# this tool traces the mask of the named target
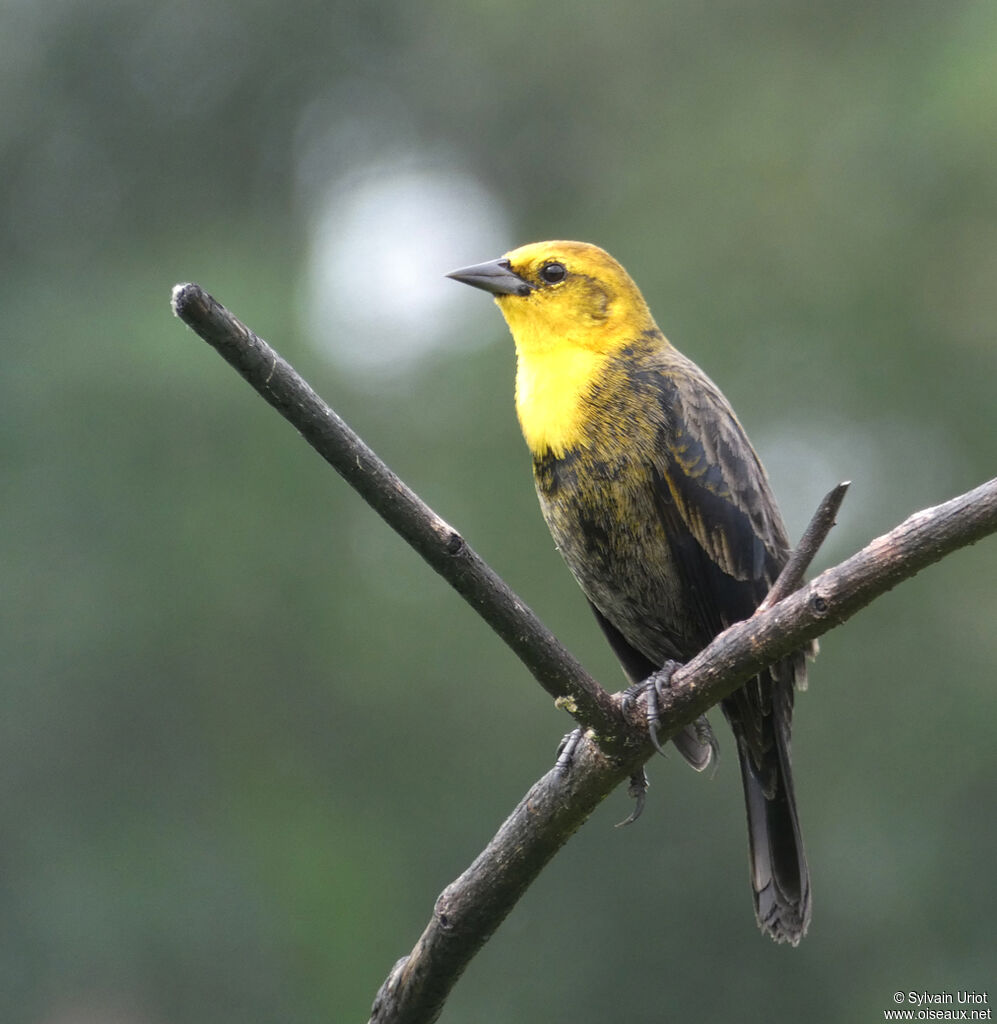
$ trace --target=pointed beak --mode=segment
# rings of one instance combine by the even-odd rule
[[[512,295],[525,296],[535,289],[533,285],[512,271],[510,263],[507,259],[499,259],[456,270],[445,276],[496,295]]]

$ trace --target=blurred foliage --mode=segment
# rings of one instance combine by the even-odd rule
[[[567,725],[504,647],[206,347],[168,315],[172,283],[194,278],[280,348],[407,481],[465,535],[610,687],[622,681],[540,520],[512,411],[512,350],[498,315],[478,296],[469,328],[489,344],[429,352],[400,382],[358,377],[310,344],[298,309],[318,188],[377,162],[432,157],[478,179],[504,208],[513,237],[482,240],[483,252],[454,252],[451,267],[496,255],[510,244],[554,235],[598,241],[629,265],[669,336],[722,384],[762,452],[795,533],[831,483],[855,481],[824,565],[915,511],[994,475],[997,290],[997,5],[980,2],[793,2],[441,3],[25,3],[0,6],[0,307],[3,313],[0,751],[0,1020],[49,1024],[362,1020],[388,967],[415,942],[439,890],[466,865],[551,757]],[[696,777],[675,760],[653,764],[649,807],[638,828],[611,829],[628,811],[622,794],[601,810],[532,889],[458,985],[443,1020],[872,1020],[898,989],[984,989],[992,979],[997,551],[992,540],[948,559],[827,637],[795,727],[797,783],[815,888],[813,933],[795,952],[762,940],[751,917],[739,781],[729,749],[714,780]]]

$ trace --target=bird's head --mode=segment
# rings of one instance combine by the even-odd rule
[[[656,325],[640,292],[622,266],[606,252],[595,245],[571,241],[547,241],[524,245],[495,260],[455,271],[447,276],[493,294],[521,352],[537,352],[570,346],[607,354]]]

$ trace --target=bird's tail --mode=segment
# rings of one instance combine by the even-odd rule
[[[750,863],[756,915],[760,929],[778,942],[786,941],[795,946],[806,933],[810,920],[811,906],[809,873],[797,816],[790,762],[788,735],[777,727],[772,745],[765,751],[760,764],[756,764],[745,743],[739,740],[738,747],[747,814]]]

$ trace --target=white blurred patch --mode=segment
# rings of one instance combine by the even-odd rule
[[[844,557],[920,509],[947,499],[962,489],[966,473],[964,462],[942,425],[896,418],[867,421],[825,420],[786,423],[758,432],[755,442],[767,470],[788,527],[791,543],[795,544],[823,496],[840,480],[852,481],[835,528],[817,559],[821,567]]]
[[[509,247],[506,219],[496,200],[473,178],[456,170],[410,161],[374,165],[338,181],[321,196],[310,219],[312,224],[310,255],[302,304],[306,329],[314,345],[350,372],[363,376],[400,376],[430,351],[457,346],[463,348],[496,335],[487,327],[488,300],[443,275],[456,267],[496,257]]]

